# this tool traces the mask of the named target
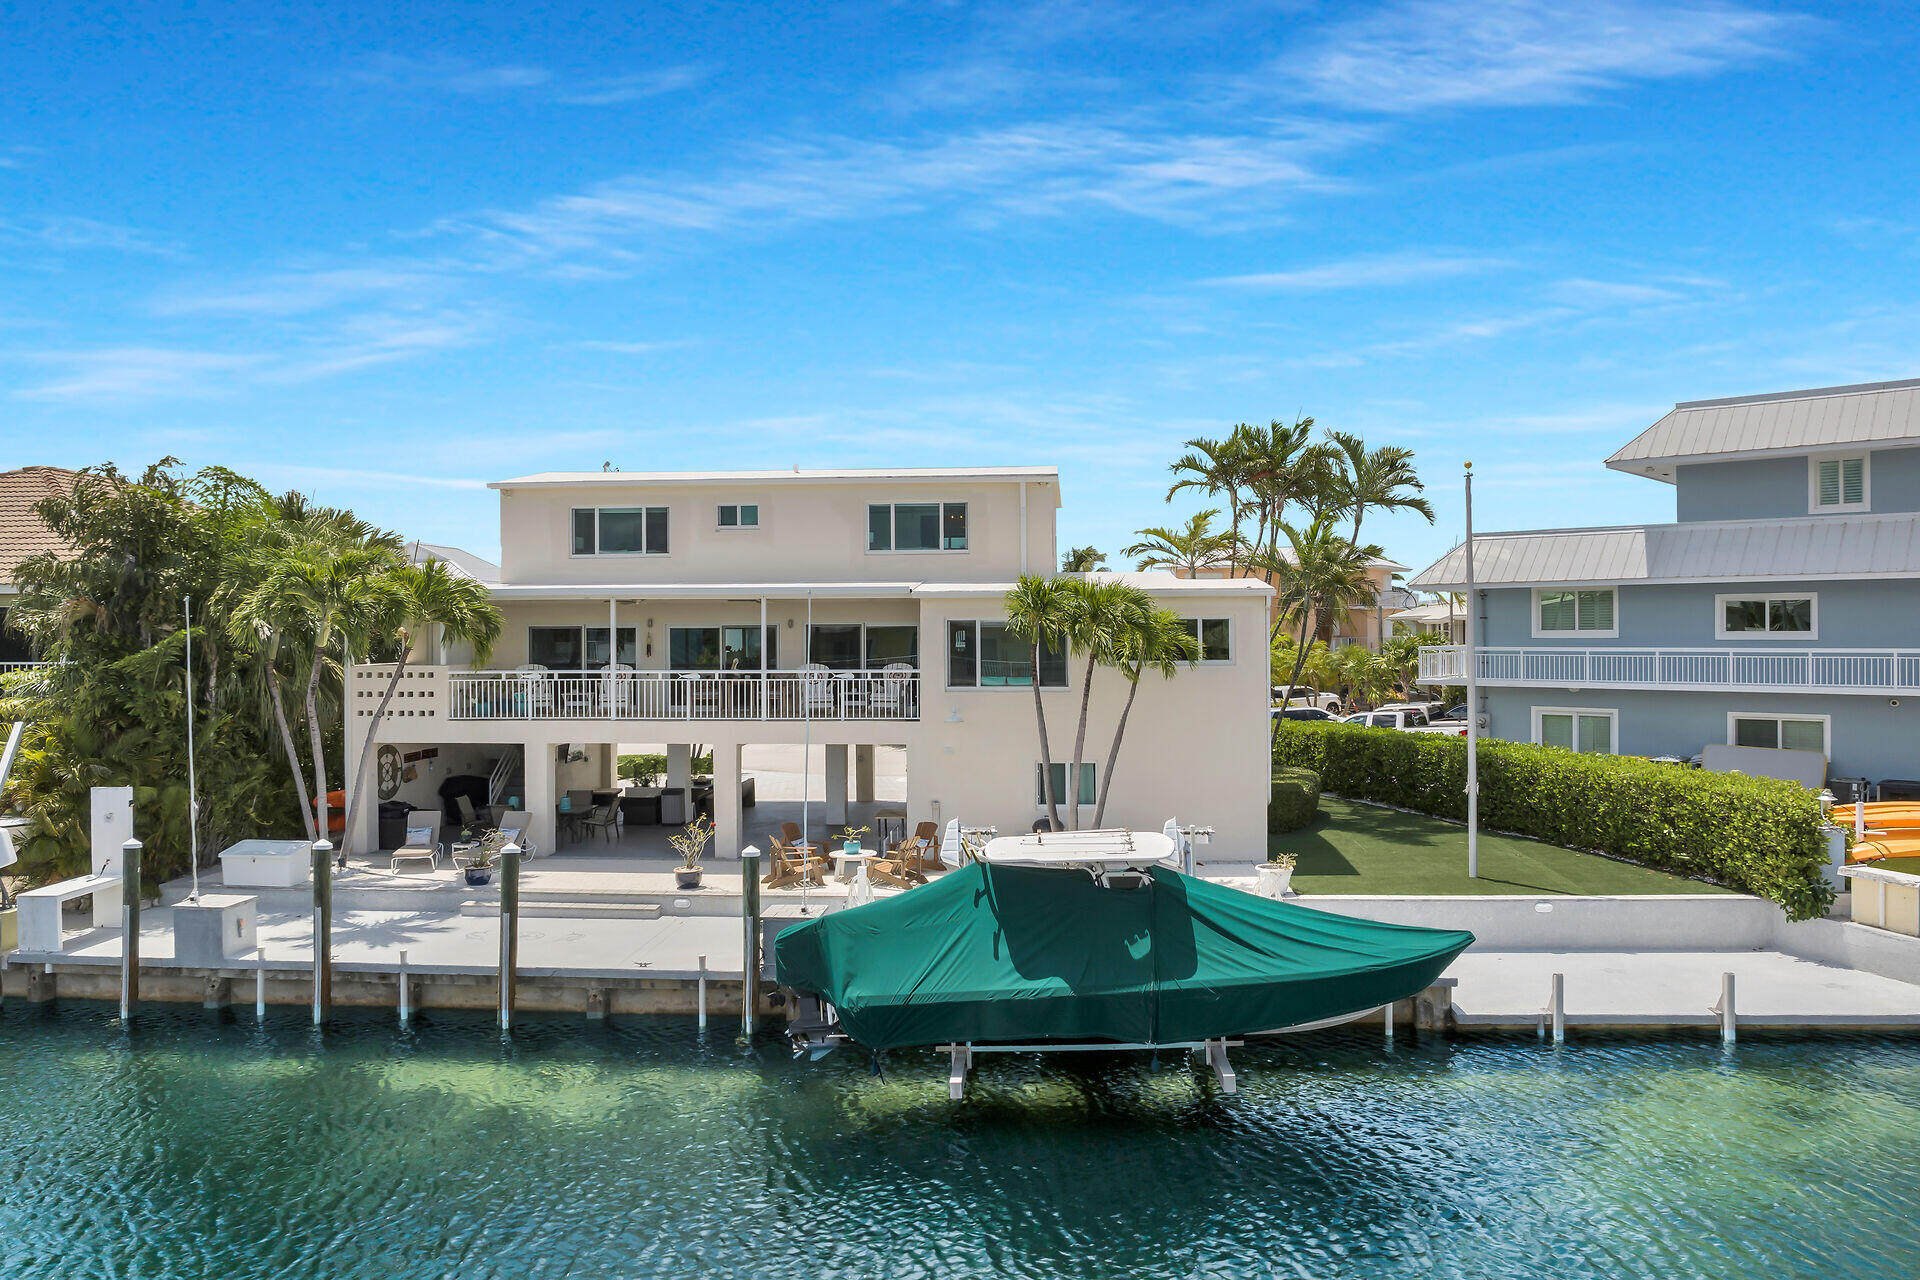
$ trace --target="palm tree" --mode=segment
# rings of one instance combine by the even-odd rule
[[[1220,513],[1217,507],[1192,515],[1183,528],[1153,527],[1139,530],[1137,535],[1141,540],[1123,549],[1122,555],[1138,558],[1137,568],[1142,571],[1156,569],[1185,570],[1190,577],[1197,577],[1200,570],[1217,564],[1223,552],[1230,551],[1234,536],[1229,532],[1212,530],[1212,521]]]
[[[1298,617],[1300,630],[1294,670],[1288,687],[1296,685],[1307,658],[1309,632],[1316,617],[1327,618],[1372,598],[1372,587],[1367,575],[1367,563],[1381,554],[1378,546],[1359,547],[1333,529],[1332,517],[1324,514],[1303,531],[1288,523],[1281,526],[1290,546],[1290,555],[1265,557],[1259,567],[1270,574],[1277,591],[1278,618]]]
[[[1070,650],[1077,650],[1085,657],[1082,696],[1069,778],[1069,829],[1078,830],[1080,809],[1078,773],[1083,760],[1094,673],[1099,664],[1116,665],[1122,638],[1155,608],[1151,597],[1140,588],[1117,582],[1096,582],[1080,579],[1070,580],[1067,587],[1070,604],[1065,631]]]
[[[316,538],[291,548],[270,561],[259,581],[237,605],[233,616],[243,630],[250,628],[257,634],[274,631],[298,636],[306,641],[308,661],[303,702],[310,742],[317,836],[324,836],[328,828],[328,791],[319,696],[322,676],[328,669],[339,671],[345,664],[331,652],[344,641],[375,630],[366,623],[380,608],[387,589],[381,578],[396,564],[396,553],[390,546],[340,545],[334,540]]]
[[[1142,676],[1151,670],[1170,680],[1182,666],[1193,666],[1200,658],[1199,644],[1186,619],[1164,608],[1151,607],[1145,613],[1130,617],[1128,627],[1114,639],[1113,662],[1129,682],[1128,694],[1117,723],[1099,787],[1094,824],[1095,829],[1102,827],[1119,749]]]
[[[1308,444],[1314,419],[1304,416],[1290,426],[1273,419],[1265,429],[1242,424],[1236,428],[1239,452],[1256,515],[1256,529],[1250,552],[1255,555],[1276,553],[1280,522],[1285,520],[1289,506],[1308,502],[1321,482],[1323,467],[1317,450]]]
[[[1086,574],[1105,568],[1106,556],[1096,548],[1091,546],[1070,548],[1062,558],[1061,573]]]
[[[1043,648],[1065,648],[1065,632],[1073,607],[1068,595],[1066,581],[1024,574],[1004,596],[1007,631],[1029,641],[1031,680],[1041,759],[1042,789],[1051,826],[1059,830],[1058,800],[1053,783],[1049,740],[1041,689],[1041,661]]]
[[[1254,499],[1248,489],[1244,437],[1237,427],[1225,440],[1211,440],[1197,437],[1186,442],[1187,453],[1170,465],[1170,471],[1179,478],[1168,490],[1165,500],[1170,501],[1182,491],[1192,489],[1227,501],[1232,542],[1226,546],[1230,576],[1238,576],[1243,544],[1241,533],[1247,514],[1254,508]]]
[[[341,856],[353,837],[355,821],[374,755],[378,730],[414,651],[415,642],[433,627],[440,627],[442,640],[471,645],[476,665],[484,664],[501,632],[502,618],[487,589],[475,580],[450,572],[443,561],[431,559],[422,565],[403,564],[390,569],[372,593],[362,643],[392,637],[398,643],[399,654],[369,724],[349,798]]]
[[[1368,451],[1360,436],[1331,430],[1326,433],[1331,446],[1329,455],[1338,462],[1343,507],[1354,517],[1350,540],[1357,545],[1364,515],[1369,509],[1388,510],[1400,509],[1416,511],[1432,523],[1436,517],[1431,506],[1421,494],[1424,488],[1412,465],[1413,451],[1404,448],[1385,446]]]

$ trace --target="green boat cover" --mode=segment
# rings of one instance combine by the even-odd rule
[[[819,994],[836,1008],[843,1032],[873,1049],[952,1042],[1173,1044],[1278,1029],[1365,1011],[1424,990],[1473,940],[1473,934],[1368,921],[1276,901],[1158,867],[1139,890],[1106,889],[1081,870],[973,863],[914,890],[787,928],[775,940],[776,979],[788,987]]]

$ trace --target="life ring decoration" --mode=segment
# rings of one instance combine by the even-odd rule
[[[397,794],[401,785],[402,762],[400,753],[395,746],[389,744],[379,747],[376,758],[378,796],[382,800],[390,800]]]

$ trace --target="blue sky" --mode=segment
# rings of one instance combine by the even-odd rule
[[[1914,23],[1905,7],[1424,0],[1384,5],[1134,5],[1115,3],[781,6],[136,6],[15,9],[0,66],[0,465],[214,461],[355,509],[408,535],[497,551],[496,501],[484,481],[546,469],[1058,463],[1064,474],[1063,541],[1116,548],[1193,504],[1164,505],[1165,467],[1188,436],[1295,414],[1417,450],[1442,520],[1375,519],[1367,532],[1417,569],[1457,536],[1460,461],[1473,459],[1484,529],[1671,519],[1671,489],[1602,470],[1600,460],[1677,400],[1913,375],[1920,328]]]

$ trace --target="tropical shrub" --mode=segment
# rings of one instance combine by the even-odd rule
[[[1496,739],[1479,743],[1480,817],[1486,827],[1601,853],[1684,876],[1705,878],[1777,902],[1796,920],[1819,916],[1833,899],[1822,873],[1827,860],[1825,822],[1817,796],[1792,782],[1690,769],[1629,757],[1589,754]],[[1466,818],[1466,743],[1460,737],[1410,733],[1352,725],[1285,721],[1276,735],[1273,764],[1313,770],[1330,793],[1458,820]]]
[[[661,784],[667,769],[667,757],[661,753],[619,754],[616,764],[617,776],[644,786]],[[690,771],[695,774],[710,774],[712,770],[712,753],[691,758]]]
[[[1308,769],[1291,766],[1278,766],[1273,770],[1267,828],[1270,834],[1281,834],[1301,829],[1310,823],[1317,814],[1321,784],[1320,776]]]

